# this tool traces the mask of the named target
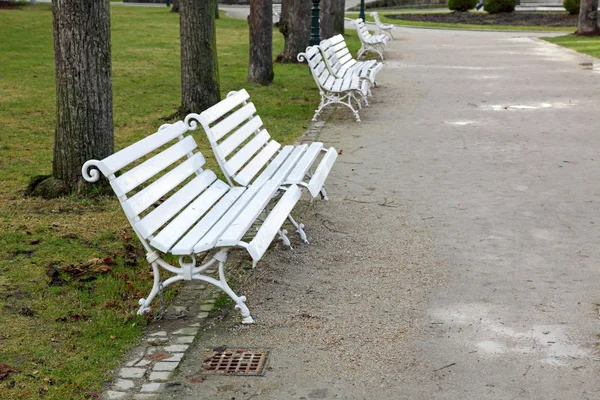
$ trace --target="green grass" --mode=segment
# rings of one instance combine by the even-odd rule
[[[23,190],[32,176],[51,173],[55,110],[55,92],[51,11],[48,3],[9,10],[0,10],[0,55],[0,192],[0,362],[18,370],[0,381],[0,398],[84,399],[100,390],[104,381],[112,379],[112,370],[121,360],[123,353],[139,340],[148,320],[135,315],[138,297],[147,295],[152,281],[140,248],[115,198],[90,199],[73,197],[51,200],[23,197]],[[164,122],[163,117],[174,114],[180,103],[179,17],[165,8],[112,7],[111,12],[115,147],[119,149],[154,132]],[[274,85],[263,87],[247,83],[248,42],[247,21],[222,18],[217,24],[220,75],[223,95],[232,90],[247,88],[271,136],[284,143],[291,143],[306,130],[319,97],[306,65],[275,65]],[[60,268],[107,256],[115,260],[108,273],[94,273],[95,264],[79,280]],[[211,167],[216,166],[202,132],[194,134]],[[284,45],[282,35],[274,32],[274,54],[278,54]],[[347,39],[353,52],[358,48],[357,38]],[[175,289],[171,289],[167,296],[172,297]]]
[[[566,47],[597,58],[600,58],[600,37],[577,37],[573,35],[566,35],[566,36],[543,38],[545,40],[552,43]]]
[[[379,11],[380,19],[383,23],[391,23],[401,26],[431,28],[456,29],[471,30],[490,30],[513,31],[528,31],[557,32],[568,32],[573,30],[575,28],[569,27],[529,26],[531,27],[523,26],[493,25],[459,24],[449,23],[426,22],[414,21],[388,18],[384,15],[395,14],[402,14],[405,12],[395,12]],[[358,13],[346,13],[346,16],[353,19],[358,18]],[[367,21],[374,22],[372,17],[367,13],[366,17]],[[435,11],[430,13],[445,13],[445,11]],[[406,13],[415,13],[414,11]]]

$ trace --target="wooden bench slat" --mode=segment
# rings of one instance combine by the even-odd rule
[[[225,231],[220,236],[217,242],[217,246],[231,246],[238,243],[267,205],[279,187],[279,182],[270,180],[263,186],[246,206],[243,213],[237,215],[231,222]]]
[[[258,134],[249,142],[233,156],[227,162],[225,166],[228,173],[232,176],[249,160],[261,147],[269,141],[270,137],[267,131],[263,129],[259,134]]]
[[[253,185],[246,189],[243,193],[218,221],[195,245],[193,249],[194,253],[198,253],[209,250],[215,246],[218,240],[223,233],[241,212],[245,211],[245,207],[264,186]]]
[[[294,146],[287,145],[283,147],[276,157],[272,160],[262,173],[257,177],[253,183],[255,185],[261,185],[273,177],[273,176],[289,156],[292,152],[294,150]]]
[[[215,173],[209,170],[205,170],[195,178],[157,207],[149,213],[134,226],[145,240],[150,236],[174,216],[217,179]]]
[[[108,171],[103,171],[107,176],[116,172],[133,162],[154,151],[165,144],[180,136],[187,131],[187,127],[181,120],[129,146],[106,158],[102,162]]]
[[[163,229],[151,240],[150,244],[156,248],[164,252],[168,252],[169,250],[191,226],[195,224],[229,189],[228,185],[221,181],[217,180],[179,214]]]
[[[275,141],[271,141],[235,176],[235,181],[243,186],[247,186],[254,177],[269,161],[273,156],[281,147],[281,145]]]
[[[256,110],[253,103],[249,103],[237,110],[215,125],[211,129],[211,133],[216,141],[220,140],[223,137],[230,132],[236,127],[249,118],[252,117]]]
[[[229,112],[234,108],[241,104],[249,98],[249,95],[245,89],[241,89],[234,94],[230,96],[213,106],[202,112],[199,116],[199,121],[204,125],[209,125],[216,121]]]
[[[194,156],[185,161],[133,196],[122,203],[123,208],[128,217],[133,219],[167,193],[183,182],[187,178],[194,173],[200,171],[205,162],[204,156],[197,152]]]
[[[319,142],[312,142],[295,166],[286,179],[286,183],[297,183],[302,182],[307,172],[319,154],[323,147],[323,143]]]
[[[193,138],[188,136],[184,139],[139,165],[126,172],[114,180],[110,181],[112,187],[118,197],[122,196],[138,186],[169,166],[189,153],[197,147]]]
[[[249,138],[252,134],[257,132],[262,126],[262,121],[259,116],[254,116],[250,121],[246,123],[223,141],[218,146],[221,151],[222,157],[226,157],[242,143]]]
[[[247,189],[243,187],[235,187],[230,189],[227,193],[194,227],[176,243],[171,250],[171,253],[177,255],[188,255],[194,253],[194,247],[199,241],[202,238],[218,223],[221,218],[242,195]],[[210,251],[210,248],[205,249]]]
[[[301,197],[301,190],[295,185],[291,185],[271,212],[269,214],[257,233],[253,240],[249,243],[248,250],[253,260],[257,260],[261,259],[265,252],[289,214]]]
[[[331,169],[337,158],[338,154],[334,147],[330,147],[323,158],[317,167],[314,173],[309,182],[308,187],[309,191],[313,197],[317,196],[322,188],[325,181]]]

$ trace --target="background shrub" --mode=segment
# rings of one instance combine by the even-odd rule
[[[448,0],[448,7],[449,9],[454,11],[465,12],[474,8],[476,5],[478,1],[476,0]]]
[[[564,0],[563,3],[564,8],[572,15],[578,15],[580,10],[580,0]]]
[[[516,6],[516,0],[486,0],[484,4],[484,10],[489,13],[493,14],[505,12],[513,12]]]

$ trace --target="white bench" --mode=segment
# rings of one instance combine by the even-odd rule
[[[383,59],[383,52],[388,40],[389,40],[389,36],[381,34],[372,35],[368,30],[363,20],[359,18],[354,21],[359,38],[361,42],[361,47],[357,54],[357,59],[359,59],[367,52],[372,51],[377,52],[382,61]]]
[[[388,36],[390,40],[393,40],[393,36],[392,32],[395,28],[395,25],[391,24],[386,24],[382,23],[379,17],[378,12],[371,12],[370,14],[373,18],[375,22],[377,29],[378,34],[383,34]]]
[[[281,16],[282,3],[274,3],[272,4],[273,24],[275,24],[279,23]]]
[[[284,177],[274,177],[247,187],[233,187],[218,179],[214,172],[203,168],[205,160],[192,137],[185,134],[191,129],[183,121],[168,125],[164,125],[155,133],[102,160],[89,160],[82,168],[82,175],[87,182],[96,182],[99,178],[99,171],[107,178],[131,225],[145,249],[147,261],[151,264],[154,274],[154,285],[148,297],[139,300],[139,314],[149,311],[151,301],[165,287],[182,280],[201,280],[214,285],[229,295],[241,312],[244,323],[254,323],[246,304],[246,298],[235,294],[227,283],[224,266],[231,248],[238,247],[246,249],[255,264],[262,257],[302,194],[297,185],[289,185],[283,194],[274,205],[272,200],[280,189]],[[179,256],[179,266],[170,265],[163,257],[164,253]],[[206,270],[217,262],[218,267],[218,280],[206,274]],[[196,266],[196,254],[207,254],[204,265]],[[174,274],[167,279],[161,280],[160,268]]]
[[[195,121],[199,121],[206,134],[216,159],[225,177],[230,184],[244,187],[259,184],[270,179],[276,179],[284,186],[295,185],[306,188],[313,199],[320,194],[327,201],[324,183],[339,153],[333,147],[327,148],[320,142],[295,146],[283,146],[271,138],[256,111],[255,105],[248,101],[250,97],[246,89],[228,93],[228,97],[200,114],[190,114],[184,120],[190,127],[195,128]],[[308,243],[303,224],[298,224],[291,215],[287,217],[296,228],[297,232],[304,241]],[[283,240],[289,246],[289,241]]]
[[[358,61],[353,58],[345,42],[343,35],[339,34],[329,39],[323,40],[319,45],[324,56],[325,60],[331,71],[337,78],[349,77],[357,75],[361,78],[369,80],[370,84],[377,86],[376,76],[383,66],[383,63],[375,60]]]
[[[327,66],[319,46],[314,46],[309,46],[304,53],[299,53],[297,57],[300,62],[307,61],[312,75],[320,91],[321,99],[319,106],[316,110],[312,120],[316,121],[323,109],[330,105],[337,104],[341,104],[349,108],[353,113],[357,122],[360,122],[360,117],[357,109],[354,108],[353,101],[358,109],[362,108],[361,100],[368,106],[369,84],[367,80],[361,79],[356,75],[340,78],[333,75]]]

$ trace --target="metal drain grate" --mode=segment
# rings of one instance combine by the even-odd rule
[[[226,349],[221,352],[215,354],[211,349],[205,352],[210,355],[205,360],[203,367],[206,373],[215,374],[255,376],[260,376],[264,375],[266,371],[266,367],[269,351],[265,349]]]

